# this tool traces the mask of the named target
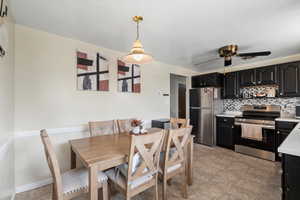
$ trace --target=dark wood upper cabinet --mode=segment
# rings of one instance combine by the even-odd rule
[[[232,72],[224,75],[224,85],[223,94],[223,98],[227,99],[234,98],[239,98],[239,91],[238,76],[238,72]]]
[[[223,74],[219,73],[213,73],[209,74],[195,76],[192,76],[192,88],[212,87],[222,87],[223,85]]]
[[[255,75],[255,71],[254,69],[250,69],[250,70],[239,71],[239,79],[240,87],[243,87],[252,86],[256,85],[255,78],[256,78]]]
[[[287,63],[276,65],[263,67],[227,73],[223,78],[223,74],[219,73],[214,73],[201,75],[192,77],[192,88],[211,87],[222,87],[222,98],[229,99],[240,98],[240,87],[244,87],[266,85],[277,85],[279,86],[277,97],[300,97],[300,61],[295,62]]]
[[[256,79],[256,85],[266,85],[277,84],[277,67],[275,66],[269,66],[267,67],[257,68],[255,69]]]
[[[300,96],[300,91],[299,89],[300,85],[299,81],[300,81],[299,77],[300,71],[300,63],[298,62],[295,62],[291,63],[281,64],[278,69],[279,71],[278,75],[279,85],[279,96],[282,97],[296,97]]]

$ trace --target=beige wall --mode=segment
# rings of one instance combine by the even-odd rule
[[[170,92],[170,73],[188,76],[195,73],[184,68],[155,61],[150,64],[141,66],[142,85],[140,94],[121,93],[117,92],[117,58],[125,54],[71,39],[28,28],[17,24],[15,30],[15,37],[16,43],[15,52],[15,130],[17,135],[15,147],[16,153],[16,187],[23,191],[26,185],[49,178],[49,171],[45,162],[40,140],[36,131],[45,128],[50,129],[58,135],[52,136],[64,170],[69,169],[69,155],[67,141],[71,138],[85,136],[85,131],[71,130],[67,127],[77,127],[91,120],[105,120],[121,118],[137,117],[148,120],[170,116],[170,97],[161,94]],[[103,92],[76,91],[76,61],[75,54],[77,48],[98,51],[110,60],[110,92]],[[68,128],[67,133],[62,133],[66,130],[56,128]]]
[[[0,42],[1,46],[5,49],[6,53],[5,57],[0,58],[0,200],[5,200],[10,199],[14,192],[14,156],[13,139],[14,135],[13,128],[13,113],[14,109],[13,86],[14,58],[14,22],[9,8],[9,17],[5,19],[5,24],[0,25]]]

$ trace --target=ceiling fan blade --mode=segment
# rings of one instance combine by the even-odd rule
[[[218,57],[216,58],[211,59],[201,62],[195,63],[194,65],[196,66],[205,64],[221,59]]]
[[[267,56],[271,54],[271,51],[263,51],[261,52],[257,52],[243,53],[237,54],[237,56],[242,57],[250,57],[263,56]]]

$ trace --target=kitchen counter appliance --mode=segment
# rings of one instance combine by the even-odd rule
[[[268,160],[275,161],[276,144],[275,121],[276,118],[280,117],[280,113],[281,107],[276,105],[246,105],[242,106],[242,116],[236,116],[235,121],[235,128],[236,132],[235,137],[235,151],[241,153],[261,158]],[[243,131],[249,134],[249,130],[246,130],[245,127],[250,129],[250,135],[261,134],[261,139],[245,137]],[[252,129],[254,131],[260,130],[260,133],[251,133]]]

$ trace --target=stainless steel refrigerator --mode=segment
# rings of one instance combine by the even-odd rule
[[[200,88],[198,89],[190,89],[190,122],[193,127],[192,134],[196,135],[195,136],[195,142],[206,145],[212,146],[216,144],[216,115],[223,111],[223,102],[221,99],[221,89],[217,88]]]

